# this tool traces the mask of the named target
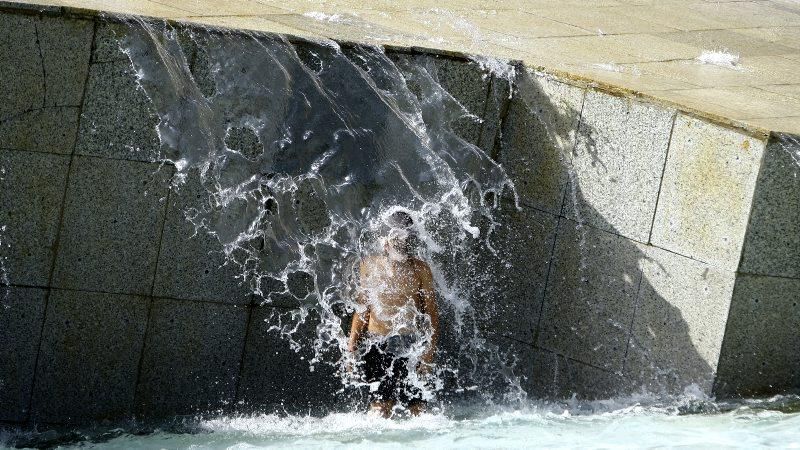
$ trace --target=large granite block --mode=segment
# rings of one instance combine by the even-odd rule
[[[635,300],[641,277],[640,262],[645,256],[633,242],[623,237],[589,227],[578,227],[574,221],[561,220],[558,230],[551,272],[548,282],[537,345],[579,361],[615,372],[622,371],[624,357],[629,338],[629,331],[634,312]]]
[[[64,154],[70,154],[74,148],[79,118],[79,107],[46,107],[24,112],[7,121],[0,121],[0,148]]]
[[[655,247],[640,245],[644,257],[639,261],[643,274],[625,367],[625,374],[651,392],[681,393],[689,384],[695,384],[710,396],[722,344],[736,274]]]
[[[163,234],[154,288],[154,296],[244,304],[250,301],[249,284],[236,277],[245,271],[234,263],[226,261],[222,245],[218,239],[202,229],[195,234],[194,226],[187,218],[187,214],[191,215],[209,208],[209,193],[204,189],[196,172],[192,172],[185,183],[171,192]]]
[[[59,247],[53,278],[53,285],[61,288],[150,295],[165,211],[168,183],[171,167],[157,164],[86,157],[74,157],[68,188]]]
[[[44,317],[46,291],[42,289],[17,287],[9,288],[0,287],[0,421],[25,421],[27,417],[36,359]]]
[[[154,161],[160,156],[160,142],[157,131],[159,119],[151,102],[136,80],[136,74],[128,60],[101,63],[95,63],[90,66],[78,137],[75,147],[76,154],[142,161]]]
[[[469,143],[477,145],[481,142],[481,133],[486,127],[485,114],[491,79],[490,75],[473,62],[442,57],[431,57],[434,64],[436,78],[440,84],[472,117],[461,117],[451,123],[452,129],[461,137]],[[483,149],[490,152],[491,146],[489,147]],[[494,143],[490,140],[489,145]]]
[[[669,150],[650,243],[660,247],[732,271],[737,269],[739,262],[752,202],[753,194],[764,149],[764,142],[684,115],[677,115]]]
[[[535,349],[533,359],[533,370],[531,376],[533,383],[529,394],[538,399],[563,400],[575,398],[583,400],[608,399],[633,391],[630,381],[619,373],[612,372],[588,365],[547,350]]]
[[[800,280],[752,275],[738,275],[736,282],[718,369],[718,376],[714,386],[715,394],[722,397],[768,395],[796,391],[800,386],[800,332]]]
[[[4,90],[4,98],[0,108],[0,147],[67,154],[72,152],[77,126],[78,109],[81,104],[88,67],[93,34],[93,25],[91,21],[9,14],[3,14],[0,18],[0,84]]]
[[[209,412],[225,407],[233,401],[240,367],[248,313],[248,307],[242,306],[154,298],[152,307],[136,396],[136,412],[147,417],[167,416]]]
[[[561,213],[564,190],[568,180],[566,159],[572,150],[585,90],[561,83],[549,77],[531,72],[526,72],[519,77],[516,95],[511,101],[502,129],[499,152],[500,160],[514,184],[522,204],[555,214]]]
[[[775,135],[767,145],[755,190],[750,218],[745,238],[740,271],[749,273],[796,278],[800,278],[800,137]]]
[[[32,418],[33,422],[82,423],[96,420],[125,418],[131,416],[138,367],[146,328],[148,303],[146,298],[136,296],[53,290],[49,299],[33,395]]]
[[[495,334],[530,344],[534,344],[534,334],[540,315],[558,218],[553,215],[528,208],[516,209],[513,204],[505,203],[494,217],[499,224],[488,238],[488,243],[496,253],[492,253],[488,248],[482,246],[479,259],[473,265],[474,274],[469,275],[471,282],[477,285],[472,302],[476,310],[480,312],[483,327]]]
[[[617,97],[591,90],[586,96],[576,143],[571,160],[574,171],[574,180],[578,185],[577,205],[573,203],[568,195],[564,214],[586,221],[590,225],[642,242],[648,242],[654,214],[675,111],[662,108],[630,99]]]
[[[80,106],[89,61],[93,35],[93,21],[9,14],[3,14],[0,18],[0,62],[0,79],[10,95],[0,107],[0,117],[5,118],[12,114],[48,106]]]
[[[303,344],[301,349],[293,348],[290,342],[275,331],[269,331],[270,327],[278,324],[278,320],[291,320],[291,310],[281,309],[269,306],[261,306],[254,309],[250,323],[237,402],[260,412],[272,412],[279,411],[298,412],[321,411],[334,404],[338,391],[342,389],[342,385],[333,367],[323,363],[317,363],[311,372],[309,363],[315,355],[309,346],[317,336],[316,327],[320,323],[318,315],[312,313],[307,317],[294,336],[295,340]],[[327,355],[326,360],[330,361],[338,359],[335,355]]]
[[[4,172],[0,178],[0,227],[4,226],[5,230],[1,234],[4,245],[0,249],[0,256],[5,256],[6,267],[10,281],[16,284],[36,286],[47,286],[52,268],[60,214],[64,193],[69,162],[69,156],[18,151],[0,151],[0,167]]]

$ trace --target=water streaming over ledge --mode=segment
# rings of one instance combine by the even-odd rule
[[[490,310],[477,311],[473,304],[476,293],[486,299],[492,298],[494,275],[490,269],[507,264],[487,239],[497,225],[494,215],[504,196],[504,208],[516,208],[514,187],[501,166],[484,151],[455,132],[452,125],[462,119],[479,126],[481,122],[440,85],[434,60],[412,55],[388,55],[382,48],[361,46],[341,47],[336,42],[293,43],[277,36],[179,30],[163,24],[132,20],[130,34],[120,43],[136,69],[140,85],[157,109],[162,161],[174,164],[173,190],[182,190],[185,184],[201,185],[207,201],[185,213],[198,232],[216,236],[227,263],[238,268],[240,281],[247,284],[263,305],[286,306],[268,318],[272,330],[291,342],[296,349],[314,347],[309,370],[323,364],[340,370],[351,356],[346,350],[349,318],[358,307],[353,299],[360,258],[382,251],[380,241],[387,231],[386,217],[397,210],[407,211],[413,219],[419,258],[431,264],[444,326],[436,380],[426,385],[411,375],[418,387],[471,396],[494,402],[520,401],[525,397],[508,356],[486,340],[480,329],[493,321]],[[190,69],[187,49],[193,47],[207,63],[204,75]],[[297,333],[302,323],[313,317],[317,326],[313,336]],[[364,385],[339,370],[344,387]],[[413,363],[424,349],[418,347],[409,356]],[[514,74],[511,66],[502,68],[505,73]]]

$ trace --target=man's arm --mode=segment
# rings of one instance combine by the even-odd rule
[[[427,264],[420,262],[419,278],[420,284],[420,294],[423,311],[430,318],[431,334],[431,340],[429,346],[423,354],[421,358],[422,363],[421,370],[427,371],[429,365],[432,364],[435,353],[439,335],[439,318],[438,309],[436,304],[434,280],[430,268]]]
[[[367,305],[366,296],[360,285],[366,277],[367,268],[363,261],[360,263],[360,274],[359,285],[355,299],[356,305],[356,309],[353,315],[351,324],[350,335],[348,343],[348,351],[355,352],[361,339],[362,334],[367,330],[369,318],[369,309]]]

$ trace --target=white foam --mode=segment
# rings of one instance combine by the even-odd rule
[[[705,50],[695,59],[700,63],[735,69],[740,69],[739,63],[740,59],[740,55],[725,51],[715,50]]]

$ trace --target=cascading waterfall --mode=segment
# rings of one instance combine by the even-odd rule
[[[197,231],[216,236],[229,264],[239,267],[241,279],[264,304],[293,305],[290,313],[276,311],[270,321],[273,330],[289,340],[295,348],[313,345],[315,356],[309,364],[331,364],[341,369],[348,361],[346,326],[355,307],[353,295],[360,258],[374,252],[385,230],[384,217],[401,208],[413,217],[419,256],[432,266],[445,331],[435,385],[461,395],[482,395],[485,400],[525,398],[516,376],[499,349],[478,330],[491,319],[491,309],[479,311],[472,305],[471,292],[478,291],[490,298],[492,274],[477,266],[479,258],[504,259],[486,240],[497,224],[493,217],[503,195],[513,207],[514,188],[502,167],[480,148],[453,132],[452,123],[464,117],[480,122],[440,85],[433,59],[385,52],[382,48],[361,46],[343,47],[334,42],[292,43],[281,37],[205,30],[198,32],[132,18],[129,36],[120,43],[137,71],[140,85],[153,103],[160,119],[161,159],[175,166],[173,189],[181,189],[184,183],[200,183],[207,194],[207,203],[185,212]],[[320,317],[315,336],[299,336],[298,325],[313,315]],[[201,55],[204,65],[190,64],[186,55],[189,49]],[[358,384],[341,371],[344,386]]]

